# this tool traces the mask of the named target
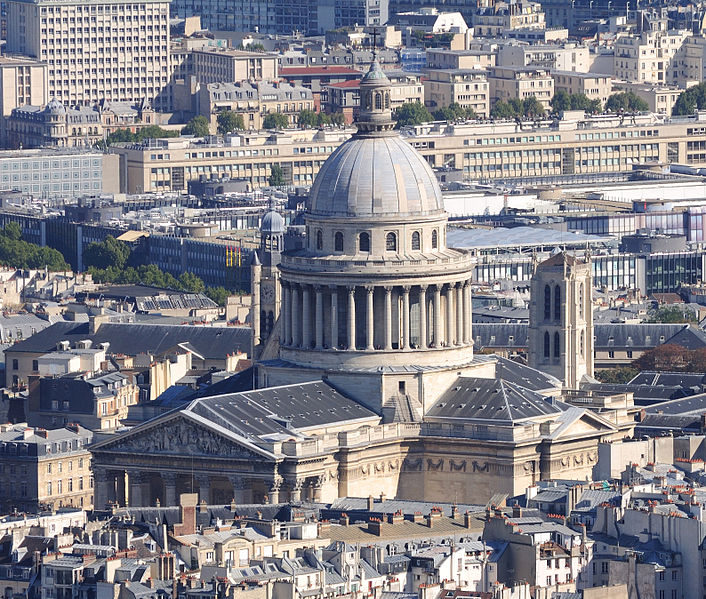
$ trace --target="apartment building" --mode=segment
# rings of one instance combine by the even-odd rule
[[[551,100],[554,94],[554,81],[549,70],[541,68],[496,66],[488,70],[489,90],[491,105],[499,101],[506,101],[513,97],[521,100],[533,96],[540,102],[545,109],[549,109]]]
[[[487,117],[489,113],[490,100],[489,83],[484,71],[464,69],[427,69],[427,77],[424,81],[424,101],[432,110],[448,106],[454,102],[465,108],[471,108],[480,117]]]
[[[496,65],[497,52],[483,48],[483,49],[452,50],[440,48],[429,48],[426,53],[427,67],[431,69],[460,69],[467,70],[472,69],[483,70]]]
[[[200,86],[196,97],[197,101],[196,112],[208,118],[211,122],[212,132],[216,131],[218,113],[229,109],[242,115],[246,129],[261,130],[263,119],[267,113],[276,112],[286,115],[291,125],[296,125],[299,113],[303,110],[315,110],[312,91],[304,87],[285,83],[243,82],[241,83],[211,83]]]
[[[675,31],[665,31],[657,30],[622,36],[616,40],[614,51],[614,78],[637,83],[676,84],[682,79],[681,72],[681,65],[685,51],[685,42],[692,35],[690,31],[685,30]]]
[[[7,147],[7,118],[15,108],[26,105],[46,105],[48,97],[47,65],[39,61],[21,57],[1,56],[0,61],[0,115],[6,118],[0,118],[0,147]]]
[[[600,100],[603,104],[613,91],[612,86],[612,80],[610,76],[600,74],[557,70],[551,72],[554,82],[554,88],[555,92],[564,91],[569,94],[583,94],[592,100]]]
[[[93,482],[91,470],[91,455],[87,448],[92,441],[93,435],[89,430],[75,424],[53,430],[27,427],[26,423],[0,425],[0,505],[5,513],[12,508],[32,512],[69,506],[91,509],[93,504]]]
[[[80,2],[73,0],[11,0],[7,2],[8,12],[7,52],[22,54],[47,64],[48,96],[56,99],[68,106],[87,105],[103,101],[126,101],[137,105],[147,101],[158,110],[169,111],[169,2],[162,0],[146,0],[140,3],[123,0]]]
[[[205,47],[188,49],[175,44],[172,56],[172,72],[175,79],[185,80],[191,75],[200,83],[273,80],[278,78],[278,62],[279,58],[277,54],[245,51],[213,47]]]
[[[228,178],[245,180],[255,187],[266,186],[273,165],[278,164],[282,168],[286,182],[295,185],[310,185],[322,164],[337,147],[352,134],[351,130],[330,129],[326,130],[299,130],[276,133],[254,132],[229,136],[220,144],[200,144],[184,138],[177,138],[147,141],[139,144],[128,144],[111,149],[120,159],[123,191],[127,193],[186,191],[191,180]]]
[[[546,29],[545,16],[541,3],[525,0],[521,0],[510,4],[498,3],[491,6],[478,9],[473,18],[474,33],[476,37],[502,37],[505,30],[524,29]]]
[[[671,115],[674,105],[684,89],[679,87],[653,84],[626,83],[621,82],[614,85],[615,90],[631,91],[647,103],[650,111],[658,114]]]
[[[688,37],[684,42],[681,62],[682,62],[678,78],[680,85],[687,87],[692,84],[706,80],[706,36],[701,35]]]
[[[551,44],[532,44],[516,41],[498,44],[497,58],[496,65],[501,66],[522,66],[580,72],[588,72],[590,67],[590,52],[588,47],[569,43],[563,45]]]

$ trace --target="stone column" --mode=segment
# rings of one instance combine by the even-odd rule
[[[356,341],[355,304],[355,286],[348,287],[348,350],[356,350]]]
[[[106,508],[108,503],[108,482],[113,480],[104,468],[93,465],[94,492],[94,508],[97,510],[102,510]]]
[[[161,498],[162,503],[162,507],[169,507],[177,505],[176,494],[176,475],[173,473],[163,473],[161,476],[163,481],[165,492],[165,496]]]
[[[269,504],[276,504],[280,502],[280,492],[282,484],[282,478],[279,476],[275,476],[273,480],[270,483],[268,494]]]
[[[302,291],[302,347],[305,349],[311,349],[312,334],[311,319],[311,293],[308,285],[304,285]]]
[[[392,287],[387,286],[384,288],[385,294],[385,344],[384,349],[388,351],[392,349],[392,312],[391,297]]]
[[[291,291],[289,283],[283,282],[282,286],[283,288],[283,333],[281,343],[284,346],[289,346],[291,343]]]
[[[434,298],[434,323],[433,342],[435,347],[440,347],[441,343],[441,287],[438,283],[435,287]]]
[[[116,495],[115,499],[118,505],[125,507],[127,504],[127,491],[126,472],[123,470],[119,470],[116,476],[116,480],[115,491]]]
[[[446,341],[447,345],[452,345],[454,342],[455,333],[454,329],[455,315],[454,305],[455,297],[455,287],[452,283],[447,286],[446,297]]]
[[[290,481],[290,501],[295,502],[301,502],[301,497],[302,490],[305,481],[302,479],[295,479],[294,481]]]
[[[230,475],[229,478],[233,487],[233,498],[236,504],[244,504],[249,503],[250,496],[248,497],[250,489],[249,481],[244,478],[240,475],[234,474],[236,475]]]
[[[315,317],[316,321],[315,326],[315,345],[316,349],[323,349],[324,339],[324,327],[323,304],[323,291],[321,286],[315,286]]]
[[[465,300],[464,295],[465,291],[462,283],[457,283],[456,286],[456,340],[455,338],[456,345],[461,345],[465,343],[464,314],[464,310]]]
[[[136,472],[130,472],[129,475],[130,490],[129,503],[130,507],[140,507],[145,505],[147,498],[143,496],[143,474]]]
[[[472,314],[471,299],[471,288],[470,281],[465,281],[463,289],[464,303],[464,343],[472,343],[471,318]]]
[[[420,319],[420,349],[427,349],[427,312],[426,295],[427,285],[422,285],[420,288],[419,297]]]
[[[330,285],[331,309],[330,321],[331,325],[331,348],[338,348],[339,343],[338,338],[338,287],[334,285]]]
[[[403,349],[410,349],[410,327],[409,300],[410,286],[408,285],[403,286]]]
[[[207,475],[200,475],[195,477],[194,482],[194,491],[197,491],[199,496],[199,503],[204,501],[208,504],[212,503],[211,502],[211,498],[210,477]]]
[[[291,345],[294,347],[300,346],[301,342],[300,295],[300,286],[296,283],[292,283],[290,293],[292,301],[290,312],[290,316],[292,332],[292,341]]]
[[[311,500],[314,502],[320,502],[322,494],[322,488],[324,481],[324,476],[320,475],[313,478],[311,482]]]
[[[374,350],[374,287],[369,285],[366,289],[367,299],[366,322],[366,350]]]

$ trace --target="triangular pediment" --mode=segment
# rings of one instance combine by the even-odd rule
[[[240,459],[251,459],[274,458],[270,453],[248,441],[215,426],[210,426],[205,422],[193,419],[182,412],[170,414],[139,426],[134,429],[93,445],[92,450],[101,452],[206,457]]]
[[[617,429],[613,424],[599,415],[587,409],[572,408],[563,413],[560,419],[561,424],[547,436],[554,441],[563,441],[570,440],[615,432]]]

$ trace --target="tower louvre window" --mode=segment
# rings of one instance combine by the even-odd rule
[[[550,320],[551,316],[551,289],[549,285],[545,285],[544,292],[544,321]]]
[[[561,289],[559,285],[555,285],[554,302],[554,320],[561,320]]]
[[[543,349],[544,356],[547,360],[550,356],[550,336],[548,332],[545,332],[544,335]]]
[[[555,332],[554,337],[554,358],[558,359],[560,356],[560,336],[558,332]]]

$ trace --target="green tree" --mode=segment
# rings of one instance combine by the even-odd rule
[[[664,306],[651,312],[649,316],[648,322],[655,323],[689,323],[698,322],[693,312],[684,310],[677,306]]]
[[[511,119],[519,116],[519,112],[517,110],[510,102],[500,101],[496,102],[496,103],[491,110],[490,113],[491,118],[496,119]]]
[[[210,134],[209,120],[203,115],[198,115],[190,120],[185,127],[181,131],[183,135],[192,135],[196,137],[204,137]]]
[[[551,107],[554,112],[561,112],[571,110],[571,99],[570,94],[563,90],[558,90],[555,94],[550,102]]]
[[[620,366],[620,367],[598,370],[594,374],[595,378],[602,383],[619,384],[626,384],[636,376],[639,372],[639,370],[630,366]]]
[[[180,275],[178,280],[182,290],[192,293],[203,293],[205,290],[205,284],[199,277],[189,272],[185,272]]]
[[[2,234],[13,241],[17,241],[21,240],[22,235],[22,231],[21,227],[18,223],[14,222],[8,222],[5,226]]]
[[[230,294],[223,286],[219,286],[217,287],[206,287],[205,294],[212,300],[220,306],[225,306],[228,298]]]
[[[537,99],[535,96],[529,96],[522,101],[522,109],[521,114],[526,117],[531,118],[539,118],[545,116],[545,110],[543,106]]]
[[[630,90],[629,92],[620,92],[613,94],[606,99],[605,110],[607,112],[645,112],[649,110],[649,107],[647,103]]]
[[[697,110],[702,110],[706,108],[706,81],[691,87],[680,94],[675,103],[672,113],[675,116],[692,114]]]
[[[283,129],[289,127],[289,120],[287,116],[281,113],[273,112],[275,113],[269,113],[265,116],[263,120],[262,125],[264,129]]]
[[[222,134],[230,133],[237,130],[241,130],[245,129],[244,119],[242,115],[230,110],[226,110],[219,113],[217,117],[217,124],[218,132]]]
[[[465,108],[454,102],[447,106],[439,109],[433,113],[434,120],[453,121],[457,121],[474,118],[476,117],[475,112],[470,108]]]
[[[109,236],[102,242],[95,242],[90,244],[83,252],[83,260],[85,265],[89,267],[92,266],[101,269],[105,269],[111,267],[121,270],[124,268],[130,255],[130,249],[128,245],[121,241],[116,240],[113,236]]]
[[[398,107],[393,113],[393,118],[396,122],[396,128],[409,125],[417,125],[434,120],[426,107],[418,101],[405,103]]]
[[[327,116],[320,113],[320,114],[308,109],[303,109],[299,114],[297,120],[299,127],[304,128],[311,128],[316,127],[322,124],[322,119]]]
[[[279,164],[272,164],[270,176],[268,180],[268,184],[273,187],[277,186],[281,186],[286,184],[283,171]]]
[[[343,126],[345,123],[345,117],[343,113],[334,113],[330,115],[331,124],[337,126]]]
[[[176,130],[166,130],[157,125],[151,125],[140,128],[135,135],[136,140],[167,138],[178,137],[181,133]]]

